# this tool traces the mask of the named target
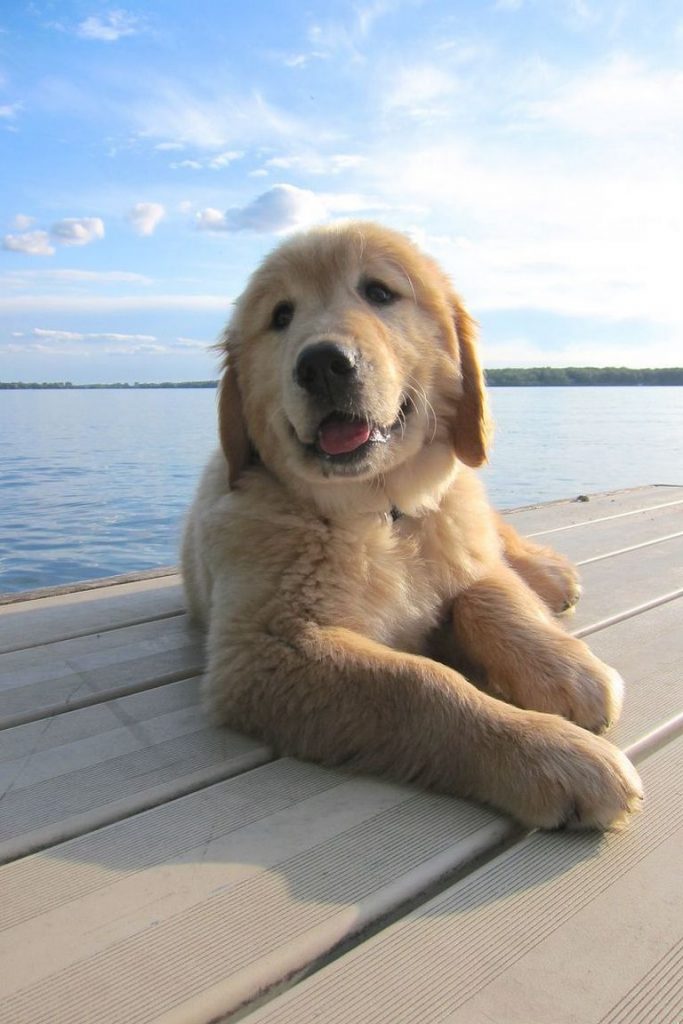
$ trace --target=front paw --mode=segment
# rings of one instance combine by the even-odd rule
[[[573,610],[582,593],[578,571],[568,558],[549,548],[541,548],[527,571],[527,581],[543,600],[553,613],[559,615]]]
[[[559,626],[553,636],[547,635],[522,651],[508,650],[506,663],[496,675],[489,678],[489,691],[496,696],[523,709],[558,715],[592,732],[602,733],[615,724],[621,713],[624,685],[618,672],[595,657],[584,642],[560,631]]]
[[[614,830],[622,828],[633,814],[639,810],[643,799],[642,785],[636,769],[620,750],[605,740],[558,719],[546,715],[534,717],[526,726],[525,767],[517,778],[512,803],[507,809],[526,826],[548,829],[563,827],[587,829]]]
[[[559,714],[591,732],[602,733],[615,724],[620,717],[623,701],[624,686],[623,679],[617,671],[594,656],[582,641],[576,640],[572,643],[573,649],[558,664],[555,692],[558,706],[547,709]]]

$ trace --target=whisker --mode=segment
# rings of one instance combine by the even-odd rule
[[[432,427],[429,441],[430,445],[435,439],[438,427],[438,419],[435,411],[423,387],[410,375],[407,386],[408,390],[407,397],[417,412],[419,412],[417,403],[413,395],[418,399],[422,405],[427,416],[428,427],[431,421]]]
[[[396,261],[396,265],[405,278],[411,290],[413,299],[417,304],[417,297],[415,288],[412,280],[410,275],[402,264]]]

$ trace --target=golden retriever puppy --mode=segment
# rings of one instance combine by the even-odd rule
[[[185,529],[183,569],[189,611],[208,628],[208,663],[203,696],[222,722],[270,743],[279,753],[388,776],[489,803],[529,826],[617,827],[638,807],[642,795],[637,772],[618,749],[597,735],[619,716],[622,686],[619,676],[558,624],[547,606],[560,609],[577,599],[576,575],[562,557],[524,541],[496,518],[472,469],[486,459],[488,418],[473,322],[442,271],[402,235],[362,221],[324,228],[288,239],[261,264],[238,301],[224,340],[227,367],[220,386],[219,423],[222,447],[205,472]]]

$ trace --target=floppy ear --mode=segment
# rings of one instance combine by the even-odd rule
[[[249,463],[250,457],[250,449],[236,367],[229,357],[219,390],[218,412],[219,418],[219,438],[229,466],[229,486],[233,489],[240,475]]]
[[[463,393],[458,403],[453,430],[454,445],[457,456],[466,464],[472,467],[478,467],[487,460],[487,451],[490,434],[490,421],[483,374],[477,351],[477,334],[475,322],[466,310],[457,296],[451,295],[461,366]]]

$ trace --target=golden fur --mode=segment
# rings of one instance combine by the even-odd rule
[[[269,742],[280,753],[377,773],[490,803],[530,826],[617,827],[637,808],[642,797],[637,772],[619,750],[597,734],[618,718],[622,680],[552,618],[578,598],[577,574],[563,557],[524,540],[492,512],[473,469],[487,458],[488,416],[474,324],[442,271],[400,234],[365,222],[314,230],[285,241],[252,276],[225,335],[226,369],[220,388],[219,430],[222,447],[205,472],[185,529],[183,568],[189,611],[208,628],[205,700],[222,722]]]

